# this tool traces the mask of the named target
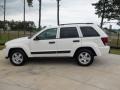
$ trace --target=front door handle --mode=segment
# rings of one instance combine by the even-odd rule
[[[73,40],[73,42],[80,42],[80,40]]]
[[[49,44],[55,44],[55,41],[50,41]]]

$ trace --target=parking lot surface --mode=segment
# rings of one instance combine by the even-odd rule
[[[42,60],[44,59],[38,60],[31,60],[27,65],[19,67],[12,66],[9,61],[10,60],[5,59],[4,56],[3,51],[0,51],[0,90],[120,90],[120,55],[109,55],[101,57],[97,57],[94,59],[96,59],[92,66],[86,67],[81,67],[77,65],[74,61],[75,60],[67,59],[48,59]]]

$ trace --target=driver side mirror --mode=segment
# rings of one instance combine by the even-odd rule
[[[39,37],[40,36],[37,36],[33,39],[36,41],[40,40]]]

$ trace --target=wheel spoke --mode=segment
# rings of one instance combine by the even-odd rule
[[[20,58],[22,58],[22,55],[20,54],[17,56]]]
[[[85,57],[84,56],[83,54],[84,53],[80,54],[81,58]]]
[[[86,58],[88,55],[88,53],[85,53]]]

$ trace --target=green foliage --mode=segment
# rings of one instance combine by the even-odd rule
[[[28,4],[28,6],[32,7],[33,1],[34,0],[27,0]]]
[[[25,30],[23,29],[28,30],[32,30],[36,28],[36,27],[33,21],[27,21],[23,22],[19,21],[15,21],[11,20],[13,21],[6,21],[6,22],[11,29],[12,30],[20,30],[18,29]],[[4,28],[4,21],[0,21],[0,28]]]
[[[95,14],[99,15],[98,16],[98,17],[102,17],[103,13],[104,13],[104,18],[108,19],[109,20],[120,20],[120,1],[118,0],[100,0],[96,3],[92,5],[95,6],[96,12]],[[105,8],[104,6],[105,4]]]
[[[62,0],[57,0],[55,1],[60,2]]]
[[[0,28],[4,28],[4,22],[2,21],[0,21]]]

